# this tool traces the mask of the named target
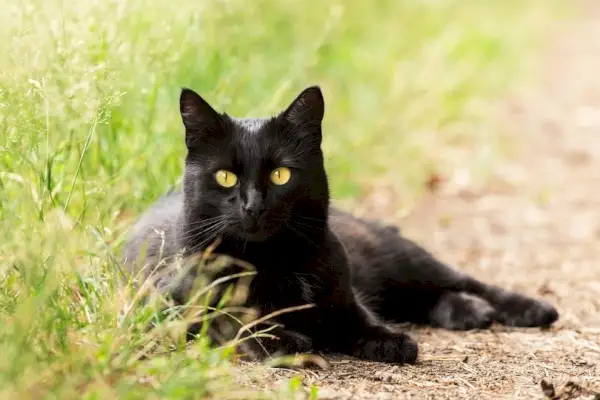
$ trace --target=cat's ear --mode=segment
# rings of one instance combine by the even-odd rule
[[[310,131],[316,128],[320,135],[320,129],[324,114],[324,99],[319,86],[312,86],[303,90],[282,114],[285,122],[298,128]]]
[[[222,118],[202,97],[192,90],[187,88],[183,88],[180,95],[180,111],[182,120],[186,130],[186,146],[190,149],[195,148],[208,138],[218,139],[223,133]]]

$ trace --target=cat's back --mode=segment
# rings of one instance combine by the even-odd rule
[[[366,247],[370,248],[379,247],[390,237],[397,237],[400,232],[398,227],[381,223],[377,221],[358,217],[340,209],[334,206],[330,207],[328,224],[330,228],[342,242],[349,251],[356,247],[362,248]]]
[[[383,224],[377,221],[367,219],[358,217],[337,208],[331,206],[330,210],[328,223],[330,228],[338,238],[343,245],[347,253],[351,268],[353,268],[354,272],[360,274],[365,268],[370,270],[370,266],[377,265],[381,259],[386,259],[389,254],[393,254],[397,248],[398,243],[402,241],[399,230],[396,226]]]
[[[128,233],[123,252],[124,263],[131,269],[135,269],[149,263],[153,264],[161,260],[158,259],[170,256],[178,251],[177,246],[176,230],[183,204],[183,194],[179,191],[171,191],[160,198],[151,206],[145,211],[131,227]]]

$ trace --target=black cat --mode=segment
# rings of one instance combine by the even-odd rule
[[[411,322],[458,330],[485,328],[495,321],[508,325],[528,327],[551,325],[559,316],[551,304],[480,282],[443,264],[423,249],[400,235],[398,229],[355,217],[330,206],[328,184],[321,147],[324,101],[319,87],[308,87],[284,111],[274,118],[238,119],[217,112],[192,90],[182,89],[180,109],[186,134],[187,154],[182,191],[170,193],[158,201],[136,224],[125,248],[126,262],[133,268],[139,257],[147,265],[155,265],[161,258],[201,251],[218,237],[222,239],[215,252],[246,261],[255,266],[257,273],[250,286],[248,305],[258,308],[262,315],[287,307],[311,303],[317,307],[278,316],[275,320],[281,326],[270,332],[279,338],[260,339],[261,348],[270,353],[289,353],[313,351],[338,352],[369,360],[412,364],[418,356],[418,346],[407,334],[394,331],[384,322]],[[173,286],[169,291],[178,302],[185,301],[191,289],[193,275]]]

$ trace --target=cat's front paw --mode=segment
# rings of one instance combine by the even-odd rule
[[[559,315],[555,307],[544,301],[535,299],[516,293],[509,293],[496,305],[497,317],[498,322],[508,326],[525,327],[548,327],[558,319]]]
[[[312,342],[310,338],[297,332],[282,330],[278,330],[274,337],[248,337],[238,346],[243,359],[247,360],[262,361],[271,358],[310,352],[312,349]]]
[[[357,342],[354,349],[354,356],[361,359],[372,361],[405,364],[412,364],[416,362],[418,355],[418,345],[411,337],[404,333],[393,333],[383,332],[378,335],[362,339]]]

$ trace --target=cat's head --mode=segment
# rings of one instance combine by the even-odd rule
[[[297,232],[301,235],[310,236],[324,227],[329,199],[329,192],[321,148],[322,136],[321,126],[324,113],[324,100],[319,87],[313,86],[306,89],[282,112],[275,117],[239,119],[215,111],[205,100],[192,90],[183,89],[180,98],[180,110],[186,133],[187,156],[184,175],[185,219],[190,230],[202,226],[204,220],[208,230],[249,241],[263,241],[283,232]]]

